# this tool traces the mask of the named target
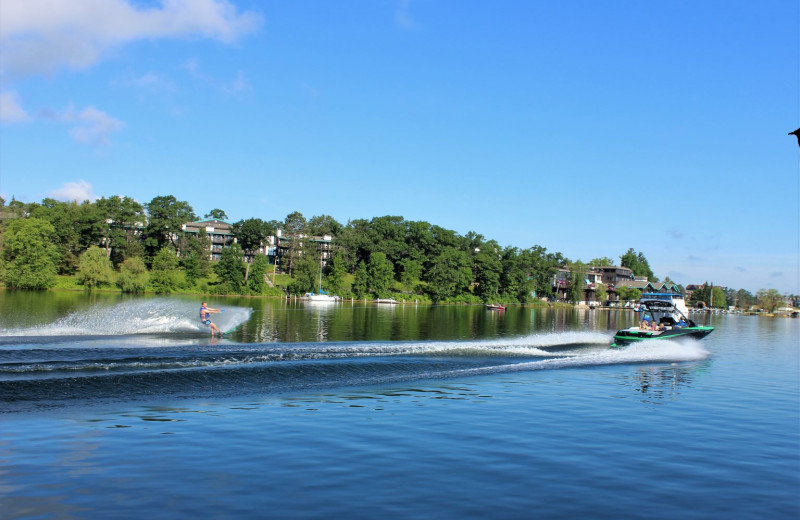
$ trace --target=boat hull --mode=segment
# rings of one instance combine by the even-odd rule
[[[614,343],[610,346],[615,347],[626,346],[635,343],[652,340],[661,339],[673,339],[687,337],[695,339],[700,339],[711,333],[715,329],[712,327],[698,326],[692,327],[684,327],[661,331],[642,331],[637,328],[627,329],[623,329],[617,332],[614,337]]]

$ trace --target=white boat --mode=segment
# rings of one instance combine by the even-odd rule
[[[305,294],[302,298],[310,302],[323,303],[335,303],[341,299],[337,296],[328,294],[322,291],[321,287],[322,285],[322,264],[320,264],[319,281],[319,293],[314,293],[310,292]]]
[[[334,295],[310,293],[305,293],[303,299],[311,302],[334,303],[339,301],[339,297]]]
[[[387,304],[391,305],[398,304],[398,303],[395,299],[391,298],[385,299],[379,299],[375,300],[375,303],[380,304]]]

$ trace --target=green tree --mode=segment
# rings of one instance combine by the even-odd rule
[[[775,289],[760,289],[756,295],[760,307],[769,313],[773,312],[779,307],[785,303],[783,296]]]
[[[295,289],[298,293],[317,292],[319,283],[321,265],[320,264],[320,258],[310,252],[307,254],[301,254],[295,262],[295,266],[293,276],[295,280]]]
[[[255,255],[266,238],[274,233],[274,229],[266,222],[257,218],[250,218],[245,220],[240,220],[232,225],[232,230],[237,239],[238,243],[246,255]]]
[[[241,293],[245,285],[244,279],[246,268],[243,258],[243,252],[241,248],[237,243],[233,243],[222,251],[219,262],[216,263],[213,268],[217,275],[220,282],[226,286],[232,292],[237,293]]]
[[[491,241],[484,244],[480,245],[479,250],[473,257],[474,275],[474,279],[477,284],[476,292],[483,301],[488,303],[496,298],[499,294],[501,277],[503,273],[503,265],[500,258],[501,252],[499,245],[495,241]]]
[[[148,221],[144,231],[145,239],[144,239],[146,250],[151,254],[161,250],[166,244],[170,244],[177,249],[177,239],[183,235],[182,226],[187,222],[197,220],[192,208],[186,201],[178,201],[173,195],[167,196],[157,196],[145,205],[147,209]]]
[[[608,292],[606,284],[598,283],[595,290],[595,294],[598,302],[603,303],[608,299]]]
[[[421,261],[406,257],[400,261],[400,282],[407,288],[412,288],[418,284],[422,275],[423,267]]]
[[[267,237],[274,233],[274,229],[266,222],[260,219],[254,218],[241,220],[232,225],[232,231],[236,235],[238,244],[240,245],[246,255],[251,259],[255,259],[259,250]],[[245,280],[249,280],[249,262],[245,272]]]
[[[712,287],[712,297],[709,303],[712,307],[717,308],[727,308],[727,303],[725,295],[721,287]]]
[[[3,236],[3,246],[2,255],[4,263],[4,276],[6,285],[11,288],[28,289],[45,289],[55,285],[57,270],[56,266],[59,260],[58,251],[54,243],[55,231],[52,225],[46,220],[35,218],[27,218],[14,220],[10,222]]]
[[[748,309],[752,306],[758,304],[758,299],[748,291],[744,289],[739,289],[736,293],[734,303],[738,308],[743,309]]]
[[[507,247],[503,249],[501,258],[502,270],[500,281],[500,291],[502,300],[506,302],[524,302],[527,298],[526,294],[529,286],[531,285],[528,274],[529,270],[519,249],[515,247]]]
[[[226,221],[228,218],[227,214],[222,209],[215,208],[208,213],[204,215],[204,218],[210,218],[222,221]]]
[[[32,206],[31,217],[40,218],[48,221],[53,225],[55,232],[55,244],[58,249],[61,260],[57,266],[60,274],[71,274],[76,271],[80,254],[91,246],[100,244],[105,233],[106,225],[95,205],[87,201],[79,205],[75,202],[62,202],[47,198],[39,205]]]
[[[618,287],[617,290],[617,295],[621,301],[637,301],[641,299],[641,290],[635,288],[625,287]]]
[[[456,296],[466,291],[472,279],[472,272],[469,260],[465,252],[452,248],[447,248],[435,258],[431,272],[428,287],[432,300],[436,303]]]
[[[330,235],[335,237],[342,231],[343,226],[331,216],[322,214],[324,215],[314,216],[308,221],[307,227],[309,235],[315,236]]]
[[[546,248],[537,245],[520,253],[524,262],[528,267],[532,284],[531,290],[535,292],[538,297],[545,297],[553,294],[553,278],[557,270],[560,266],[565,265],[566,261],[560,253],[547,253]]]
[[[352,290],[356,298],[360,298],[365,297],[368,293],[369,282],[368,281],[368,272],[366,264],[363,262],[359,262],[354,274],[354,280],[352,286]]]
[[[296,211],[289,214],[285,219],[282,228],[285,236],[288,241],[288,246],[286,252],[281,260],[282,267],[284,271],[291,275],[295,264],[299,259],[302,254],[304,248],[303,237],[306,233],[307,222],[301,213]]]
[[[178,288],[177,275],[178,277],[178,259],[175,250],[170,246],[166,246],[159,250],[153,259],[152,268],[150,274],[150,282],[157,294],[169,294]]]
[[[407,255],[406,238],[406,224],[402,216],[384,216],[374,218],[370,221],[368,236],[366,242],[361,245],[366,249],[365,256],[371,259],[373,252],[381,252],[391,262],[393,266],[398,263]]]
[[[80,255],[77,279],[77,283],[84,286],[90,290],[111,283],[113,278],[113,268],[111,262],[107,257],[106,251],[96,246],[92,246]]]
[[[327,284],[328,290],[334,294],[340,294],[342,290],[346,273],[344,262],[341,252],[336,252],[328,262],[327,271]]]
[[[185,236],[180,241],[181,249],[180,264],[184,271],[188,288],[194,286],[199,278],[206,277],[210,274],[210,265],[209,252],[211,244],[204,229],[202,227],[197,236]]]
[[[585,296],[584,292],[587,269],[585,264],[579,261],[574,261],[570,267],[570,286],[569,290],[570,298],[574,304],[585,300]]]
[[[600,257],[591,260],[588,265],[594,267],[599,267],[614,266],[615,262],[611,259],[607,257]]]
[[[621,266],[629,268],[632,270],[635,276],[645,277],[650,281],[657,281],[657,279],[654,275],[644,254],[640,252],[638,253],[633,250],[633,248],[629,248],[629,250],[620,257],[621,261]]]
[[[390,260],[388,260],[385,254],[381,252],[376,252],[371,255],[368,270],[368,282],[372,292],[379,298],[383,298],[389,296],[389,290],[393,280],[394,274],[394,268]]]
[[[247,285],[251,293],[255,295],[259,295],[263,293],[266,283],[266,276],[269,270],[270,266],[268,258],[264,255],[258,254],[260,255],[256,255],[249,270],[249,275],[247,281]]]
[[[722,288],[713,286],[713,284],[704,283],[704,285],[693,292],[690,298],[690,303],[694,305],[704,305],[715,308],[723,308],[727,307],[727,303],[725,295]]]
[[[142,205],[130,197],[114,196],[108,198],[102,198],[95,202],[100,217],[106,224],[104,246],[109,252],[109,257],[115,265],[119,265],[126,257],[141,255],[143,251],[137,234],[146,220],[144,209]]]
[[[125,259],[120,266],[120,272],[117,279],[117,285],[123,293],[144,293],[146,289],[148,281],[148,273],[144,261],[139,257],[131,257]]]

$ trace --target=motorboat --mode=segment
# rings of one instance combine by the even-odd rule
[[[489,310],[503,311],[506,310],[506,307],[500,304],[487,304],[486,307]]]
[[[620,347],[647,340],[660,339],[672,339],[680,337],[690,337],[696,339],[701,339],[713,331],[714,327],[697,325],[693,320],[687,318],[681,307],[685,308],[682,296],[670,293],[645,293],[639,301],[638,310],[641,316],[641,321],[639,325],[619,330],[615,335],[611,347]]]

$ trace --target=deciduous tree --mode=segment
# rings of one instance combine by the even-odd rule
[[[154,258],[150,274],[150,282],[154,290],[158,294],[168,294],[178,288],[177,278],[178,274],[178,260],[175,250],[170,246],[166,246],[159,250]]]
[[[368,268],[368,283],[371,290],[378,298],[383,298],[388,296],[390,287],[393,280],[394,272],[394,268],[391,262],[383,252],[374,252],[371,256]]]
[[[78,274],[76,280],[79,285],[83,285],[90,290],[111,283],[113,278],[113,268],[111,262],[108,258],[105,250],[95,246],[88,249],[80,255],[79,260]]]
[[[365,297],[368,293],[368,272],[366,264],[363,262],[359,262],[354,274],[354,280],[352,286],[352,291],[357,298]]]
[[[228,218],[227,214],[222,209],[215,208],[208,213],[204,215],[204,218],[210,218],[222,221],[226,221]]]
[[[194,211],[187,201],[178,201],[173,195],[156,197],[146,204],[148,220],[145,230],[145,247],[151,254],[161,250],[168,243],[177,249],[176,239],[182,235],[182,226],[187,222],[197,220]]]
[[[56,234],[52,224],[45,220],[36,218],[25,218],[12,221],[8,226],[3,237],[4,280],[8,287],[26,289],[46,289],[55,285],[59,254],[54,242]]]
[[[126,258],[130,256],[136,256],[142,253],[138,233],[146,220],[144,208],[140,203],[127,196],[114,196],[107,198],[101,198],[95,202],[101,219],[106,223],[105,240],[104,245],[114,265],[118,265]]]
[[[241,248],[238,244],[234,243],[222,251],[220,259],[213,267],[221,283],[226,284],[229,289],[235,293],[241,293],[245,282],[244,277],[246,269],[243,257],[243,252]]]
[[[436,303],[463,293],[469,285],[472,279],[472,273],[469,260],[465,252],[452,248],[447,248],[434,259],[432,270],[429,274],[429,290],[432,300]]]
[[[340,252],[337,252],[329,259],[327,267],[327,287],[329,291],[335,294],[340,294],[343,288],[346,271],[343,258]]]
[[[777,308],[784,304],[784,299],[778,291],[774,289],[760,289],[756,295],[758,300],[759,306],[767,312],[770,313],[774,312]]]
[[[491,241],[478,246],[479,251],[474,254],[473,259],[474,279],[477,284],[476,292],[484,302],[490,302],[498,297],[500,289],[500,282],[503,271],[503,265],[501,261],[502,250],[496,242]]]
[[[270,267],[268,258],[264,255],[256,255],[256,256],[249,269],[249,275],[247,279],[247,285],[252,295],[259,295],[263,293],[266,283],[266,276]]]
[[[622,267],[630,268],[635,276],[645,277],[650,281],[657,281],[650,267],[648,262],[643,253],[634,251],[633,248],[629,248],[629,250],[620,257]]]
[[[144,261],[139,257],[131,257],[125,259],[120,266],[120,272],[117,279],[117,285],[123,293],[144,293],[146,289],[148,280],[148,273]]]

